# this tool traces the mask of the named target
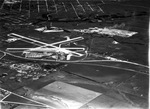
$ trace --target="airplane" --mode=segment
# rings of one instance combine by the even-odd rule
[[[78,37],[70,39],[68,36],[66,36],[67,40],[59,41],[60,42],[55,42],[50,44],[36,40],[31,38],[16,34],[17,33],[11,33],[7,35],[10,37],[17,38],[21,38],[19,39],[28,43],[35,44],[33,45],[38,45],[38,47],[32,48],[7,48],[6,51],[10,53],[23,53],[21,54],[25,56],[25,58],[31,59],[36,58],[36,59],[38,58],[49,57],[58,61],[61,60],[61,61],[66,59],[67,61],[71,61],[71,58],[74,57],[78,58],[78,57],[80,58],[86,55],[86,49],[83,47],[62,47],[61,48],[62,44],[67,44],[73,42],[80,41],[78,40],[82,40],[85,38],[81,37]]]

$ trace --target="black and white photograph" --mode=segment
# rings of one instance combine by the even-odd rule
[[[150,0],[0,0],[0,109],[149,109],[149,47],[150,25]]]

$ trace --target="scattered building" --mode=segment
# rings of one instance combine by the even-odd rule
[[[95,28],[83,29],[76,29],[72,30],[75,31],[85,33],[94,33],[107,35],[112,36],[118,36],[126,38],[130,37],[138,33],[139,32],[134,32],[130,31],[117,29],[109,28],[103,28],[93,27]]]

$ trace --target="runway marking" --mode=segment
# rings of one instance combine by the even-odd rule
[[[43,42],[30,38],[20,35],[13,33],[7,35],[10,37],[17,37],[22,38],[28,40],[27,42],[34,44],[35,41],[37,43],[41,46],[36,48],[38,48],[50,46],[57,49],[62,50],[64,53],[64,51],[73,53],[79,56],[83,56],[83,54],[73,51],[67,50],[68,49],[63,49],[57,46],[54,45],[58,44],[59,44],[59,45],[63,43],[67,43],[66,42],[68,43],[74,41],[72,42],[77,41],[85,39],[82,37],[78,37],[67,40],[65,40],[53,43],[49,44]]]
[[[12,33],[7,35],[10,37],[17,37],[25,39],[31,41],[44,45],[48,44],[34,39],[33,39],[20,35],[13,33]]]
[[[83,5],[80,5],[82,4],[78,1],[80,0],[76,0],[77,2],[84,12],[86,12],[84,8],[83,9]]]
[[[0,9],[3,9],[4,3],[5,5],[5,0],[4,0],[2,4]]]
[[[25,37],[26,36],[19,35],[14,33],[9,34],[8,36],[10,36],[10,37],[16,37],[16,36],[20,38],[23,38],[23,39],[30,40],[28,42],[32,43],[32,42],[35,42],[38,43],[38,45],[40,45],[40,46],[43,45],[43,46],[53,46],[57,44],[62,44],[62,43],[71,42],[71,41],[78,41],[78,40],[83,40],[84,38],[83,37],[76,37],[76,38],[73,38],[69,40],[58,41],[58,42],[51,43],[51,44],[45,43],[45,42],[42,42],[31,38]],[[11,36],[11,35],[14,35],[14,36]],[[31,41],[32,41],[32,42]]]
[[[66,7],[63,1],[62,4],[65,10],[66,13],[67,11]]]
[[[21,0],[19,10],[21,13],[22,5],[22,0]]]
[[[104,13],[105,12],[101,9],[103,8],[99,8],[101,7],[97,5],[100,11]]]
[[[79,17],[73,4],[70,2],[71,5],[78,19],[80,19],[80,17]]]
[[[33,49],[31,48],[7,48],[7,51],[11,52],[21,52],[29,49]],[[62,47],[62,49],[73,50],[80,50],[84,51],[86,49],[84,48],[77,48],[79,47],[75,48],[70,48],[68,47],[64,48],[66,47]],[[19,51],[17,51],[17,50],[18,50]]]
[[[94,10],[88,2],[86,2],[86,3],[91,10],[91,11],[95,11]]]

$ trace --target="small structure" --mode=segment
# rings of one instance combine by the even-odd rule
[[[103,28],[93,27],[95,28],[83,29],[76,29],[72,30],[75,31],[85,33],[94,33],[107,35],[112,36],[118,36],[126,38],[130,37],[138,33],[139,32],[134,32],[130,31],[117,29],[107,28]]]

